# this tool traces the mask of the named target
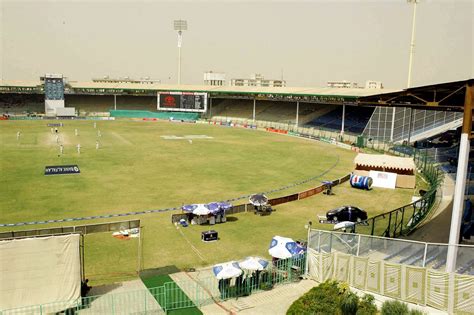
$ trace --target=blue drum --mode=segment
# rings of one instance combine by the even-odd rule
[[[352,174],[351,173],[350,180],[350,185],[355,188],[370,190],[372,186],[373,180],[371,177]]]

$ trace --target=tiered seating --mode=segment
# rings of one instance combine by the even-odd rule
[[[212,115],[214,116],[231,117],[235,117],[247,119],[252,119],[253,113],[253,101],[247,100],[223,100],[218,102],[214,102],[212,108]],[[257,106],[256,110],[259,108]]]
[[[356,107],[346,106],[345,115],[345,125],[344,130],[351,133],[358,134],[362,133],[370,118],[374,110],[373,108]],[[326,129],[341,130],[342,122],[342,112],[343,110],[341,106],[335,106],[334,110],[324,115],[319,117],[312,121],[308,123],[308,125],[325,128]]]
[[[472,268],[474,272],[474,259],[472,259],[457,269],[456,272],[460,274],[468,273],[471,269]]]
[[[42,113],[44,112],[44,96],[40,95],[21,95],[7,94],[3,94],[0,100],[0,114],[13,114]]]
[[[427,265],[434,261],[435,261],[438,259],[446,257],[447,253],[447,249],[446,248],[440,251],[439,251],[437,247],[436,246],[436,250],[433,251],[431,255],[427,255],[425,265]]]
[[[424,248],[422,248],[418,250],[410,255],[406,257],[401,259],[399,262],[401,264],[411,264],[409,263],[417,260],[421,257],[422,259],[424,252]]]
[[[395,257],[400,255],[402,252],[407,251],[411,249],[412,245],[407,245],[409,246],[404,247],[397,251],[392,253],[393,254],[387,255],[385,258],[384,256],[384,260],[389,260]]]
[[[278,102],[264,102],[269,103],[267,107],[262,111],[258,112],[257,119],[259,120],[279,122],[286,123],[294,123],[296,119],[296,103]]]

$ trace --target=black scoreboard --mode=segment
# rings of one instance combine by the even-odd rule
[[[158,92],[158,101],[157,108],[158,110],[173,111],[198,112],[206,112],[207,108],[207,93],[187,92]]]

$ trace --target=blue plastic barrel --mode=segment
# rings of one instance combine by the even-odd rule
[[[352,187],[362,189],[370,190],[373,182],[373,180],[371,177],[358,175],[352,174],[350,177],[350,183]]]

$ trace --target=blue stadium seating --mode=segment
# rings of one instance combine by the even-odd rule
[[[344,128],[345,132],[357,134],[361,134],[366,126],[374,110],[373,108],[358,107],[350,106],[346,106],[345,111],[345,121]],[[342,106],[337,106],[334,110],[311,121],[306,125],[320,127],[326,129],[341,130],[342,122]]]

